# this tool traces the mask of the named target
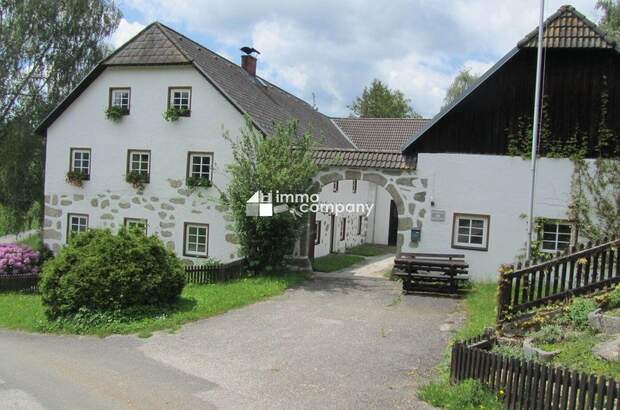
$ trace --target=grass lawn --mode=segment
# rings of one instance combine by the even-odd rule
[[[24,239],[18,240],[18,243],[24,245],[31,247],[32,249],[37,251],[41,251],[43,246],[41,238],[39,234],[36,234]]]
[[[183,323],[205,318],[256,302],[265,298],[281,294],[286,289],[302,282],[306,276],[301,273],[290,273],[279,276],[263,276],[224,283],[205,285],[186,285],[180,300],[176,305],[151,311],[147,314],[110,321],[102,320],[82,321],[76,322],[68,320],[51,322],[44,316],[44,309],[39,295],[11,293],[0,293],[0,328],[38,332],[89,334],[103,336],[114,334],[137,334],[142,337],[149,337],[152,331],[178,329]]]
[[[487,389],[480,383],[472,380],[452,386],[448,381],[449,376],[448,367],[449,356],[447,353],[446,360],[439,365],[440,374],[439,380],[421,387],[418,392],[419,398],[437,407],[447,409],[503,409],[502,405],[493,392]],[[467,315],[465,323],[454,336],[453,340],[463,340],[481,334],[485,328],[494,325],[496,316],[496,297],[497,283],[474,283],[463,304]]]
[[[396,253],[396,248],[393,246],[382,245],[372,244],[362,244],[349,249],[345,252],[348,254],[368,257],[375,256],[392,253]]]
[[[599,359],[591,351],[595,344],[605,339],[600,335],[594,335],[588,332],[580,335],[576,339],[564,341],[556,344],[547,344],[540,346],[544,349],[550,351],[559,349],[560,353],[552,360],[551,364],[555,366],[559,365],[565,367],[585,373],[593,373],[599,375],[603,375],[617,379],[620,374],[620,362],[609,362]]]
[[[353,265],[365,259],[364,257],[356,255],[340,254],[330,254],[323,257],[315,258],[312,264],[313,266],[313,270],[320,272],[331,272],[345,268]]]
[[[473,283],[473,286],[466,298],[464,304],[467,315],[465,324],[455,335],[454,340],[465,340],[482,333],[486,327],[494,327],[496,316],[496,299],[497,283]]]

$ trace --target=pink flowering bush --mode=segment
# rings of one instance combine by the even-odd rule
[[[40,254],[29,247],[15,244],[0,244],[0,276],[5,275],[14,275],[39,273],[39,264]]]

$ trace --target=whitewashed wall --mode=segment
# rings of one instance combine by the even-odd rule
[[[389,202],[391,198],[387,191],[371,182],[359,180],[356,194],[352,190],[353,180],[340,180],[337,192],[333,192],[333,183],[323,186],[320,196],[321,202],[332,203],[358,203],[375,204],[368,218],[363,218],[361,234],[358,234],[359,216],[365,213],[355,212],[338,215],[335,219],[334,252],[343,252],[347,249],[365,243],[387,243],[389,220]],[[321,239],[319,244],[315,246],[314,253],[316,258],[330,254],[330,243],[332,232],[331,215],[323,213],[317,213],[316,220],[321,223]],[[347,218],[345,241],[340,241],[340,231],[344,218]],[[372,239],[376,236],[384,237],[386,242],[377,242]],[[387,216],[384,211],[387,202]],[[377,213],[377,209],[382,211]]]
[[[373,199],[375,204],[371,217],[371,221],[369,217],[369,230],[367,240],[368,243],[387,245],[389,237],[390,204],[392,197],[384,188],[375,184],[370,184],[370,195]]]
[[[419,154],[417,172],[429,180],[428,191],[425,199],[422,238],[419,244],[412,244],[407,237],[402,251],[465,253],[473,278],[479,280],[496,280],[498,265],[513,262],[518,255],[524,252],[527,235],[527,219],[522,218],[529,210],[530,161],[515,157],[484,155],[447,154]],[[535,217],[566,219],[570,200],[573,165],[569,159],[545,159],[538,160],[536,187]],[[453,213],[490,214],[489,251],[451,249]],[[445,222],[432,222],[430,213],[433,209],[445,211]],[[436,205],[429,205],[433,199]]]
[[[147,218],[149,225],[148,231],[161,237],[178,255],[182,255],[184,221],[209,224],[209,256],[224,261],[236,258],[235,241],[218,201],[219,190],[226,186],[228,179],[224,166],[232,160],[229,143],[222,137],[224,128],[236,135],[244,122],[242,115],[192,67],[175,66],[171,67],[129,67],[107,68],[53,124],[48,130],[45,189],[46,201],[44,236],[45,243],[56,250],[66,242],[67,213],[88,213],[90,227],[105,228],[117,228],[122,225],[124,217]],[[186,173],[188,151],[214,152],[215,170],[213,176],[213,186],[200,195],[188,193],[184,184]],[[151,149],[151,177],[143,195],[139,195],[125,180],[128,149]],[[92,152],[91,178],[80,189],[65,182],[71,147],[91,148]],[[181,118],[176,122],[167,122],[161,117],[167,106],[168,90],[169,86],[192,86],[192,113],[190,118]],[[117,123],[107,120],[103,111],[108,107],[109,87],[131,87],[131,113]]]

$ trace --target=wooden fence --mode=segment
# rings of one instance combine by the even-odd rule
[[[450,370],[450,379],[453,384],[468,379],[478,380],[500,396],[508,409],[559,409],[563,410],[584,409],[620,410],[620,382],[611,378],[582,373],[559,367],[553,367],[517,358],[500,355],[490,351],[495,340],[487,334],[464,342],[458,342],[453,345]]]
[[[5,292],[14,292],[18,291],[29,292],[36,292],[38,283],[40,277],[39,274],[22,274],[20,275],[0,275],[0,291]]]
[[[221,264],[221,263],[205,265],[190,265],[185,267],[186,279],[187,283],[205,284],[228,281],[245,277],[246,275],[244,260],[239,260],[226,264]]]
[[[620,282],[620,239],[600,243],[583,245],[553,259],[542,263],[528,262],[522,265],[518,264],[514,271],[502,274],[499,285],[498,302],[498,322],[504,321],[508,315],[518,313],[572,296],[589,293],[609,287]]]

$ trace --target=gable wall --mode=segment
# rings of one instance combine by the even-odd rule
[[[536,53],[532,48],[520,51],[474,91],[442,118],[409,149],[418,152],[444,152],[477,153],[507,155],[508,143],[506,130],[521,116],[531,118],[533,111]],[[552,132],[565,141],[578,123],[581,130],[595,137],[600,117],[600,102],[603,74],[607,76],[609,95],[609,126],[620,135],[620,117],[613,114],[620,109],[620,55],[614,50],[555,49],[546,51],[546,73],[544,81],[544,94],[549,96],[549,110]],[[596,144],[595,138],[590,138],[590,155]]]
[[[229,180],[224,167],[233,159],[230,147],[222,135],[225,128],[234,136],[244,124],[243,116],[192,67],[188,66],[156,67],[108,67],[51,126],[47,133],[45,191],[46,197],[45,242],[56,250],[66,242],[67,213],[87,213],[90,217],[90,227],[115,229],[122,225],[124,217],[149,218],[149,233],[155,233],[180,255],[183,241],[183,222],[209,223],[210,256],[224,261],[233,259],[236,246],[225,239],[232,241],[231,234],[217,201],[219,197],[218,188],[224,188]],[[215,167],[213,178],[214,186],[200,194],[190,194],[184,185],[188,151],[214,152]],[[151,149],[151,180],[141,196],[125,181],[128,149]],[[161,115],[166,110],[168,86],[192,86],[192,114],[190,118],[181,118],[176,122],[166,122]],[[70,147],[86,147],[92,150],[91,179],[80,189],[65,182],[69,165]],[[104,112],[108,105],[109,87],[120,87],[131,86],[131,113],[118,123],[106,119]]]

